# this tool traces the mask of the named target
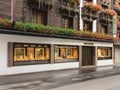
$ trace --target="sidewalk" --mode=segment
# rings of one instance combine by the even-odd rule
[[[113,69],[107,70],[96,72],[85,73],[81,73],[80,74],[79,69],[73,69],[71,70],[64,70],[58,71],[44,72],[38,73],[24,74],[18,75],[4,76],[0,76],[0,90],[47,90],[53,88],[62,86],[74,83],[76,83],[88,80],[94,79],[116,75],[120,74],[120,69]]]

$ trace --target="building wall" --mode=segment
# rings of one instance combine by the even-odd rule
[[[38,37],[24,36],[14,35],[0,34],[0,51],[1,49],[0,54],[0,75],[17,74],[24,73],[37,72],[44,71],[55,70],[68,69],[75,68],[79,68],[79,62],[73,62],[61,63],[45,64],[32,65],[20,66],[16,66],[8,67],[8,42],[14,42],[29,43],[50,44],[68,45],[74,45],[81,46],[85,44],[83,43],[87,41],[77,40],[66,39],[52,38]],[[112,60],[112,59],[110,60],[105,60],[107,61],[103,60],[97,61],[97,66],[100,66],[113,65]],[[112,43],[100,42],[93,42],[94,44],[94,46],[101,46],[108,47],[112,47],[113,45]]]
[[[113,0],[98,0],[97,3],[97,4],[102,5],[104,5],[108,7],[108,9],[112,9],[113,7]],[[102,33],[102,29],[101,31],[102,28],[102,25],[99,19],[97,21],[97,31],[98,33]],[[107,27],[108,25],[108,30],[107,28],[108,34],[112,34],[112,29],[113,31],[112,27],[113,29],[113,24],[108,24]]]
[[[10,19],[11,17],[11,0],[0,0],[0,17],[5,18],[6,18]]]
[[[33,22],[31,21],[32,19],[32,8],[30,7],[30,3],[28,1],[30,0],[16,0],[15,11],[16,12],[15,17],[16,21],[29,22]],[[47,15],[48,20],[47,25],[53,26],[60,27],[61,19],[60,21],[61,17],[61,14],[59,10],[60,8],[60,1],[58,0],[54,0],[54,6],[50,9],[48,11],[48,17]],[[0,3],[1,4],[0,7],[0,17],[5,18],[6,18],[10,19],[11,17],[11,0],[1,0]],[[78,23],[79,19],[79,15],[77,14],[73,19],[73,28],[77,30],[78,30],[79,26],[79,21]]]
[[[116,66],[120,66],[120,55],[119,57],[120,53],[120,47],[116,45],[115,48],[115,64]]]

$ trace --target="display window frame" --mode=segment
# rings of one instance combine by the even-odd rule
[[[71,62],[75,62],[79,61],[79,47],[74,45],[54,45],[54,53],[55,51],[54,56],[54,62],[56,63],[60,63]],[[72,48],[69,47],[77,48],[77,52],[78,52],[77,58],[67,58],[67,52],[68,50],[72,50],[72,52],[70,52],[71,56],[73,53],[72,54],[73,51]],[[57,48],[57,51],[60,50],[61,47],[66,47],[64,48],[65,50],[65,55],[64,56],[66,57],[58,58],[56,60],[55,54],[56,56],[56,52],[55,52]],[[62,56],[61,55],[61,51],[59,51],[58,55]],[[60,48],[59,49],[59,47],[60,47]],[[68,47],[68,48],[67,49],[67,47]]]
[[[13,66],[17,66],[28,65],[41,64],[47,64],[51,62],[50,60],[51,58],[51,49],[49,44],[41,44],[27,43],[13,43],[13,61],[12,59],[13,63]],[[49,54],[47,60],[46,58],[42,59],[36,59],[35,53],[35,49],[36,49],[39,48],[43,50],[43,51],[47,48],[49,49]],[[15,50],[16,48],[20,48],[24,49],[24,56],[24,60],[15,60],[15,52],[16,54]],[[28,52],[27,54],[28,50],[26,49],[31,48],[34,50],[34,56],[33,54],[34,59],[28,59],[28,58],[27,55],[28,57]],[[43,52],[43,56],[46,54]],[[27,57],[27,58],[26,60],[25,57]]]
[[[100,60],[108,60],[112,59],[112,47],[97,47],[97,59]],[[103,53],[102,54],[103,50],[101,52],[98,57],[98,49],[101,50],[99,49],[104,49],[111,50],[106,52],[107,53]],[[109,56],[102,56],[104,54],[109,54]],[[101,55],[101,58],[100,56]]]

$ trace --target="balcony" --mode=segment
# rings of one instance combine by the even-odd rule
[[[101,9],[103,8],[99,5],[94,4],[91,2],[86,2],[84,6],[82,8],[82,17],[83,19],[87,18],[88,21],[92,21],[98,18],[99,16],[99,11],[103,10]]]
[[[79,0],[74,0],[76,1],[70,0],[60,0],[60,10],[62,13],[62,10],[68,11],[76,14],[79,14]]]
[[[33,8],[44,9],[51,9],[53,7],[54,3],[54,1],[52,0],[28,0],[29,5]]]
[[[106,25],[114,23],[113,22],[113,17],[112,16],[105,13],[106,12],[101,12],[99,18],[99,19],[101,23],[102,24]]]
[[[84,6],[83,8],[82,6],[82,18],[84,19],[88,19],[88,21],[92,21],[98,18],[99,16],[97,12],[98,11],[95,11],[88,7]]]
[[[118,4],[114,4],[113,9],[114,7],[114,9],[120,17],[120,5]]]

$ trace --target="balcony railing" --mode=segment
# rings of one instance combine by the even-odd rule
[[[52,0],[27,0],[30,2],[31,6],[34,5],[38,7],[39,8],[46,8],[46,7],[50,9],[51,8],[53,7],[54,3],[54,1]]]
[[[102,24],[107,24],[105,25],[109,24],[112,24],[113,20],[113,17],[109,15],[104,12],[101,12],[99,16],[99,19]]]
[[[60,6],[61,4],[60,9],[64,9],[65,10],[74,12],[79,13],[79,2],[77,2],[77,0],[73,2],[71,1],[73,0],[60,0]]]
[[[99,16],[97,12],[98,11],[95,11],[88,7],[84,6],[83,8],[82,6],[82,16],[83,18],[88,17],[88,19],[94,20],[98,18]]]

